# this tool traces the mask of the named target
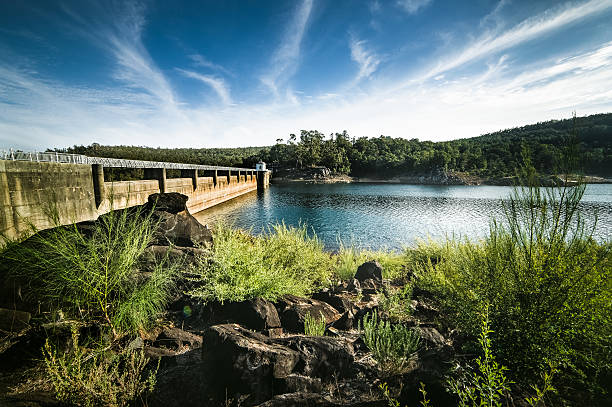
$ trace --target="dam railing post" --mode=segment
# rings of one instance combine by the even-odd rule
[[[241,180],[241,172],[239,169],[238,174],[237,180],[239,184]]]
[[[216,187],[218,183],[218,170],[214,170],[213,173],[213,183],[214,187]]]
[[[230,185],[231,181],[231,170],[228,170],[227,180],[227,184]]]
[[[103,165],[99,164],[92,164],[92,171],[94,191],[94,196],[96,208],[100,207],[101,203],[105,198],[105,191],[104,176]]]

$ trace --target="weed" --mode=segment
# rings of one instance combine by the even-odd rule
[[[409,357],[418,349],[420,340],[418,334],[413,330],[402,325],[393,325],[388,321],[380,320],[376,311],[369,316],[365,316],[360,324],[360,330],[363,336],[363,340],[372,353],[373,358],[377,361],[381,370],[384,374],[392,374],[400,372],[403,370]]]
[[[324,316],[321,314],[320,318],[313,317],[309,312],[305,316],[304,323],[305,331],[305,335],[312,336],[324,336],[326,328],[326,324]]]
[[[384,293],[380,295],[379,308],[382,314],[388,319],[394,322],[405,322],[412,314],[412,310],[410,302],[412,295],[412,286],[407,283],[404,287],[391,293],[385,294]]]

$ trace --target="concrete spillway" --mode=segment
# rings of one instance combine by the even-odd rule
[[[112,209],[121,209],[145,203],[151,194],[162,192],[178,192],[189,196],[188,209],[192,214],[247,193],[269,187],[270,172],[251,169],[126,160],[118,160],[78,156],[60,162],[61,156],[55,162],[24,161],[7,158],[0,160],[0,234],[11,239],[30,233],[32,229],[41,230],[61,224],[67,224],[94,219]],[[107,182],[104,178],[104,167],[145,168],[143,180]],[[181,178],[166,178],[166,169],[181,169]]]

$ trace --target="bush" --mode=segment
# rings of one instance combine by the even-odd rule
[[[411,307],[412,288],[412,284],[406,284],[404,287],[388,294],[383,293],[379,298],[379,309],[384,317],[389,320],[395,322],[404,322],[411,316],[413,311]],[[392,289],[390,287],[388,291]]]
[[[326,324],[324,316],[321,314],[320,318],[313,317],[310,313],[306,313],[304,323],[305,331],[305,335],[312,336],[324,336],[326,328]]]
[[[61,354],[47,341],[43,350],[44,359],[47,375],[55,390],[56,396],[59,401],[75,405],[94,406],[123,406],[132,405],[138,398],[142,405],[146,405],[144,398],[152,391],[155,385],[155,375],[157,370],[151,371],[145,376],[145,368],[149,360],[144,355],[143,351],[133,351],[118,355],[96,351],[89,352],[78,345],[78,335],[73,331],[72,348]]]
[[[234,229],[222,224],[217,224],[214,231],[214,245],[209,253],[200,257],[197,266],[190,270],[190,277],[200,286],[188,293],[205,301],[217,300],[222,301],[240,301],[260,297],[273,301],[285,294],[306,295],[316,289],[330,284],[333,265],[332,257],[324,251],[323,245],[315,235],[309,235],[306,226],[288,227],[283,224],[274,225],[259,237],[255,237],[246,232]]]
[[[609,243],[600,244],[594,241],[579,212],[584,185],[544,189],[532,183],[525,187],[516,188],[510,200],[504,203],[505,223],[492,222],[489,237],[478,243],[450,241],[438,247],[440,254],[436,261],[422,261],[417,286],[434,293],[448,322],[474,338],[479,335],[480,326],[478,314],[490,303],[491,341],[501,362],[509,367],[512,378],[523,383],[535,382],[551,363],[560,368],[557,387],[562,394],[564,385],[575,394],[577,388],[592,395],[605,392],[603,382],[612,369],[612,356],[609,351],[612,337],[612,260]]]
[[[11,275],[20,280],[25,279],[29,285],[26,295],[45,304],[53,310],[62,310],[82,319],[96,319],[107,323],[117,336],[120,332],[134,332],[145,327],[164,306],[173,287],[174,267],[157,263],[148,280],[142,282],[138,275],[140,258],[151,241],[155,225],[148,213],[145,217],[138,211],[111,211],[100,217],[90,230],[82,231],[77,225],[63,226],[40,232],[21,243],[12,245],[0,255],[2,267]]]
[[[373,358],[377,361],[381,370],[384,374],[392,374],[401,372],[404,368],[406,363],[409,358],[418,348],[420,340],[417,334],[413,330],[402,325],[393,325],[388,321],[380,320],[376,311],[369,316],[365,316],[360,324],[360,330],[365,343],[372,353]]]
[[[359,250],[352,246],[346,246],[340,241],[340,249],[336,255],[335,275],[341,279],[345,280],[353,278],[359,266],[365,262],[372,260],[378,261],[381,265],[383,269],[383,278],[388,279],[393,279],[406,276],[408,260],[404,253],[399,253],[391,251],[380,250],[376,251],[368,250]]]

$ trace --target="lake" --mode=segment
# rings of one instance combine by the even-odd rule
[[[382,248],[395,249],[413,245],[421,239],[442,239],[446,236],[477,238],[487,235],[491,218],[503,219],[501,200],[508,197],[513,187],[493,186],[445,186],[355,183],[351,184],[295,184],[272,185],[265,192],[255,192],[195,214],[200,222],[210,225],[220,221],[228,222],[239,228],[250,229],[255,235],[272,223],[283,222],[288,225],[305,224],[315,232],[329,250],[338,250],[340,238],[344,244],[351,244],[360,248],[378,249]],[[600,240],[609,239],[612,234],[612,184],[592,184],[587,187],[581,206],[583,214],[591,223],[597,213],[597,226],[594,236]]]

